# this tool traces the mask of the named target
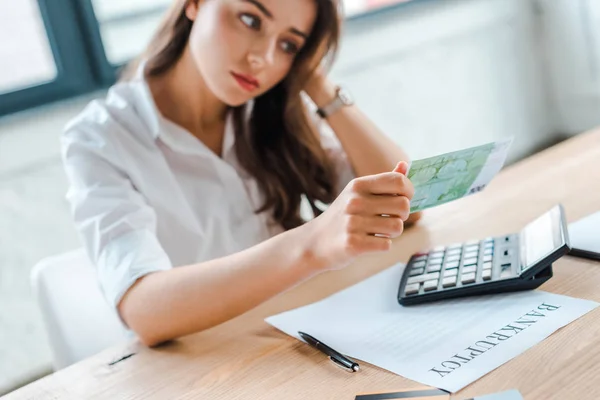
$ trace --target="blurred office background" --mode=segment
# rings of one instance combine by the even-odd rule
[[[360,105],[389,135],[402,144],[415,159],[510,136],[514,137],[509,163],[600,124],[600,0],[346,0],[347,19],[340,57],[332,73],[335,80],[348,85]],[[0,395],[51,371],[51,356],[41,319],[30,286],[30,269],[42,258],[80,247],[64,197],[66,186],[59,155],[58,138],[64,125],[92,99],[103,96],[107,87],[114,82],[118,68],[140,52],[171,0],[0,0]]]

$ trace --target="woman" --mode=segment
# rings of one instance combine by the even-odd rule
[[[319,66],[323,58],[335,54],[339,31],[339,6],[332,0],[176,0],[134,75],[112,87],[105,100],[93,102],[67,127],[62,139],[64,162],[70,184],[68,199],[90,258],[97,267],[101,290],[126,324],[149,346],[217,325],[252,308],[279,293],[323,271],[342,268],[361,254],[388,250],[408,218],[413,187],[405,175],[407,156],[383,134],[327,79]],[[308,94],[335,135],[318,132],[303,98]],[[300,210],[303,197],[317,217],[306,223]]]

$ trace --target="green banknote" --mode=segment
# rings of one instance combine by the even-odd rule
[[[416,212],[439,205],[479,192],[485,188],[493,178],[503,167],[512,139],[494,142],[437,156],[411,162],[408,176],[415,188],[415,194],[411,202],[411,212]]]

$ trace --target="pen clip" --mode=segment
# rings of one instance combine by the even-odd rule
[[[329,358],[334,364],[340,368],[344,369],[346,371],[352,373],[356,371],[352,368],[348,367],[340,362],[340,361],[336,359],[331,356],[329,356]]]

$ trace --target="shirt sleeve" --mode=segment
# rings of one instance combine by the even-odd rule
[[[81,121],[67,128],[61,139],[62,158],[69,186],[67,197],[76,227],[92,263],[96,266],[99,283],[106,300],[115,308],[128,289],[141,277],[153,272],[172,268],[171,261],[156,237],[156,214],[133,185],[119,162],[121,158],[105,132],[106,127],[99,126],[94,122]]]

